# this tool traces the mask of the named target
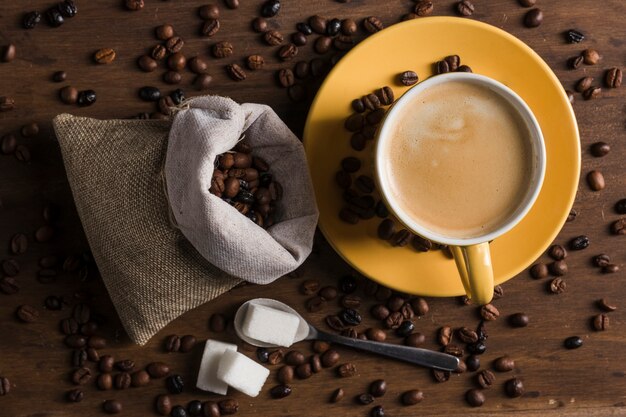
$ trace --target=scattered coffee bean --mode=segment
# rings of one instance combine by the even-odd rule
[[[362,23],[365,30],[370,33],[375,33],[381,31],[384,27],[384,26],[380,19],[374,16],[370,16],[366,18],[365,18]]]
[[[481,317],[485,320],[491,321],[496,320],[499,316],[499,312],[497,308],[491,304],[487,304],[480,307],[480,311]]]
[[[506,381],[505,386],[505,390],[508,396],[512,398],[516,398],[522,396],[525,390],[523,383],[519,378],[513,378]]]
[[[290,395],[292,391],[292,388],[288,385],[279,385],[270,389],[270,393],[271,397],[275,399],[279,399],[284,398]]]
[[[603,267],[602,268],[602,272],[606,274],[609,273],[615,273],[619,271],[619,266],[615,264],[609,264]]]
[[[338,295],[337,290],[338,289],[333,286],[326,286],[322,288],[321,288],[318,294],[318,295],[326,301],[330,301],[334,300],[337,296]]]
[[[383,407],[379,405],[374,407],[370,410],[370,412],[369,416],[372,417],[383,417],[385,416],[385,412]]]
[[[601,58],[600,54],[594,49],[588,48],[582,52],[582,56],[585,64],[592,65],[594,65],[598,63]]]
[[[582,64],[584,60],[583,56],[579,54],[579,56],[572,57],[568,59],[567,64],[570,69],[578,69]]]
[[[462,342],[467,344],[470,343],[474,343],[478,341],[478,336],[476,332],[466,327],[460,327],[456,332],[457,338]]]
[[[490,371],[488,370],[483,370],[483,371],[477,374],[476,377],[476,381],[478,385],[482,388],[489,388],[495,383],[496,379],[495,375]]]
[[[413,333],[406,337],[404,341],[404,344],[408,346],[414,347],[418,347],[422,345],[425,341],[425,335],[421,333],[417,332],[418,333]]]
[[[179,394],[183,392],[184,388],[184,382],[181,376],[179,375],[173,375],[166,378],[166,387],[168,391],[172,394]]]
[[[335,350],[334,349],[330,349],[328,350],[322,354],[321,358],[322,366],[326,368],[334,366],[338,363],[340,357],[339,353]]]
[[[386,381],[382,379],[379,379],[372,382],[369,387],[369,393],[374,397],[380,397],[384,396],[387,391],[387,385]]]
[[[312,375],[312,369],[310,363],[305,363],[295,367],[295,374],[301,379],[307,379],[311,377]]]
[[[131,375],[131,386],[135,387],[139,387],[147,385],[150,381],[150,376],[147,371],[142,370],[138,370],[140,371],[133,372]]]
[[[333,18],[335,19],[331,19],[327,22],[326,31],[326,35],[332,37],[337,36],[339,33],[341,29],[341,20],[339,19]]]
[[[292,43],[282,46],[278,51],[278,57],[283,61],[287,61],[293,59],[298,53],[298,47]]]
[[[0,96],[0,112],[5,112],[13,110],[15,107],[15,100],[11,97],[4,96]]]
[[[76,385],[84,385],[90,381],[92,377],[91,369],[84,367],[76,369],[73,373],[72,372],[71,379],[72,383]]]
[[[468,371],[473,372],[479,369],[480,367],[480,360],[479,356],[475,355],[471,355],[467,357],[465,361],[466,365]]]
[[[436,382],[440,383],[447,382],[449,379],[451,374],[450,371],[445,371],[436,369],[432,369],[431,372],[432,376],[435,381]]]
[[[360,404],[365,405],[371,404],[374,400],[374,398],[371,394],[365,393],[363,394],[361,394],[356,397],[356,401]]]
[[[611,225],[610,230],[613,235],[622,235],[626,234],[626,219],[623,219],[625,218],[614,221]]]
[[[299,351],[294,350],[289,352],[285,355],[285,362],[289,365],[296,366],[304,364],[306,361],[306,359],[303,353]]]
[[[610,145],[604,142],[595,142],[590,148],[591,154],[596,157],[602,157],[606,155],[610,152]]]
[[[399,79],[400,83],[401,84],[405,86],[410,86],[416,84],[419,80],[419,78],[416,72],[412,71],[404,71],[399,75]]]
[[[119,390],[127,389],[130,387],[131,383],[131,377],[129,373],[127,372],[122,372],[117,374],[116,374],[114,378],[114,387]]]
[[[25,323],[31,323],[36,322],[39,318],[39,312],[36,308],[29,305],[22,305],[17,308],[16,313],[17,318],[21,321]]]
[[[437,340],[440,345],[445,347],[446,346],[451,342],[453,334],[452,329],[450,326],[442,326],[439,330]]]
[[[111,374],[107,373],[102,373],[104,374],[99,374],[96,380],[96,385],[99,390],[111,390],[113,387],[113,379]]]
[[[145,5],[143,0],[125,0],[125,6],[127,10],[134,11],[138,11],[143,9]]]
[[[581,93],[590,88],[592,85],[594,78],[592,77],[587,76],[579,80],[576,85],[575,88],[576,91]]]
[[[616,67],[614,67],[606,71],[605,78],[605,82],[607,87],[612,88],[617,88],[621,86],[622,82],[622,70]]]
[[[180,340],[179,336],[175,335],[170,335],[165,339],[164,346],[164,350],[167,352],[178,352],[180,348]]]
[[[93,56],[94,61],[99,64],[110,64],[115,60],[116,56],[116,51],[111,48],[102,48],[95,52]]]
[[[192,335],[184,335],[180,340],[180,346],[179,351],[183,353],[189,352],[192,350],[196,343],[196,338]]]
[[[584,235],[582,235],[572,239],[569,243],[569,246],[571,250],[582,250],[588,247],[590,243],[590,241],[588,237]]]
[[[600,314],[595,316],[594,316],[592,320],[592,326],[594,330],[599,331],[603,331],[608,329],[609,325],[609,317],[605,314]]]
[[[343,364],[337,368],[337,372],[338,376],[343,378],[347,377],[351,377],[357,374],[357,370],[356,366],[352,363],[346,363],[344,364]]]
[[[563,260],[559,260],[551,263],[548,267],[549,270],[552,275],[557,277],[566,275],[568,271],[568,267],[566,262]]]
[[[237,400],[233,399],[226,399],[218,402],[219,411],[220,411],[222,415],[229,415],[234,414],[238,411],[239,407],[239,404]]]
[[[344,390],[341,388],[337,388],[332,394],[330,398],[330,402],[335,403],[339,402],[340,401],[344,398],[345,394]]]
[[[192,400],[194,401],[190,401],[187,405],[187,411],[188,415],[193,416],[202,416],[203,412],[203,406],[201,401],[197,400]]]
[[[617,214],[626,214],[626,198],[620,200],[615,204],[614,209]]]
[[[8,155],[12,154],[14,153],[17,146],[17,141],[14,135],[10,134],[8,134],[2,137],[2,141],[0,146],[0,150],[3,154]]]
[[[212,19],[218,19],[220,16],[220,10],[218,6],[214,4],[206,4],[208,5],[201,6],[198,10],[198,14],[201,18],[205,20]]]
[[[562,260],[566,258],[567,256],[567,251],[563,246],[559,245],[552,245],[548,250],[547,254],[553,259],[559,261],[557,260]]]
[[[582,42],[585,38],[584,34],[577,30],[571,29],[566,32],[566,40],[570,43],[578,43]]]
[[[539,279],[544,278],[548,276],[548,266],[542,263],[538,263],[536,264],[535,264],[531,267],[530,272],[531,276],[535,279]]]
[[[105,400],[103,404],[103,409],[106,413],[111,414],[117,414],[122,412],[123,407],[121,403],[119,401],[115,400]]]
[[[564,347],[568,349],[574,349],[579,348],[583,345],[583,341],[580,337],[576,336],[572,336],[567,338],[566,338],[564,342]]]
[[[231,64],[226,66],[226,71],[230,78],[234,80],[235,81],[242,81],[246,79],[247,75],[243,69],[237,64]]]
[[[81,107],[87,107],[92,105],[96,102],[97,98],[96,92],[93,90],[85,90],[78,92],[78,93],[76,101],[76,104]]]
[[[608,301],[607,299],[603,298],[597,301],[597,303],[598,307],[605,311],[610,312],[617,310],[617,306],[616,306]]]
[[[77,388],[71,390],[66,393],[65,397],[68,402],[80,402],[84,399],[84,394],[82,390]]]
[[[128,372],[134,369],[135,364],[133,360],[126,359],[128,360],[122,360],[115,363],[114,366],[119,370],[123,372]]]
[[[263,36],[264,39],[267,44],[271,46],[275,46],[280,45],[283,41],[284,37],[281,33],[275,30],[270,30],[266,32],[265,32]]]
[[[465,397],[466,401],[470,406],[475,407],[479,407],[483,405],[485,401],[485,397],[482,391],[483,390],[475,389],[471,389],[466,392]]]
[[[537,8],[533,8],[527,12],[524,18],[524,23],[526,27],[530,28],[534,28],[540,26],[543,20],[543,12]]]
[[[602,92],[600,87],[591,87],[589,88],[583,92],[583,97],[585,100],[589,100],[599,98]]]
[[[527,326],[529,322],[529,318],[527,314],[523,313],[516,313],[511,315],[510,315],[508,319],[509,324],[514,327],[525,327]]]
[[[422,17],[431,15],[433,11],[434,7],[433,2],[431,1],[425,0],[421,0],[416,3],[416,4],[414,8],[414,12],[417,16]]]
[[[22,20],[22,26],[26,29],[33,29],[41,20],[42,16],[39,12],[35,11],[33,11],[25,14]]]
[[[414,330],[415,326],[413,322],[409,320],[404,320],[399,326],[396,330],[396,334],[400,337],[406,337],[410,335]]]
[[[16,56],[16,46],[13,44],[8,44],[2,48],[2,54],[0,58],[1,61],[6,63],[10,62],[14,60]]]
[[[45,15],[47,23],[52,27],[57,27],[61,26],[64,22],[65,20],[59,9],[56,7],[52,7],[45,12]]]
[[[456,3],[456,10],[459,15],[461,16],[468,17],[472,15],[473,15],[475,8],[474,4],[468,0],[462,0]]]

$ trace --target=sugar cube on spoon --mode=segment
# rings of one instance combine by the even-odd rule
[[[251,303],[248,307],[241,331],[248,337],[267,343],[279,346],[289,347],[293,344],[300,322],[299,318],[292,314],[269,307],[257,304]]]

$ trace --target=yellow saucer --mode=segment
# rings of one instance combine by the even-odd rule
[[[530,107],[541,125],[545,140],[547,155],[547,170],[542,190],[533,208],[520,224],[491,244],[495,281],[501,283],[513,277],[533,262],[553,241],[566,219],[574,200],[577,189],[580,169],[580,149],[578,129],[573,111],[560,82],[544,61],[524,43],[498,28],[473,20],[449,17],[432,17],[417,19],[394,25],[360,43],[335,66],[320,89],[311,107],[304,133],[304,142],[320,212],[319,226],[335,250],[358,271],[384,285],[403,292],[431,296],[454,296],[465,294],[454,263],[439,252],[418,253],[411,247],[395,248],[375,237],[380,219],[376,218],[350,226],[337,218],[342,205],[341,191],[334,181],[335,174],[340,168],[340,161],[347,156],[358,156],[363,162],[361,171],[371,176],[373,142],[369,141],[364,151],[354,151],[349,145],[350,135],[343,127],[344,121],[351,113],[350,101],[385,85],[391,86],[397,98],[408,89],[397,83],[397,73],[412,69],[423,79],[431,75],[432,63],[448,55],[456,54],[477,73],[496,79],[517,92]]]

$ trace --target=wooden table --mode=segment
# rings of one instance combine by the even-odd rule
[[[123,118],[155,108],[136,99],[137,89],[145,84],[166,87],[160,79],[162,71],[146,74],[137,70],[135,59],[155,43],[153,27],[169,21],[186,41],[186,54],[208,54],[207,46],[214,42],[197,36],[200,21],[195,10],[204,2],[147,0],[144,11],[126,12],[117,1],[79,1],[80,13],[57,30],[42,24],[29,32],[20,27],[21,14],[31,8],[43,9],[53,3],[38,0],[30,2],[3,2],[0,6],[0,43],[14,42],[19,56],[14,62],[0,64],[0,94],[15,97],[16,110],[0,114],[0,134],[14,133],[32,151],[32,161],[25,165],[12,156],[0,157],[0,238],[6,242],[17,232],[27,233],[31,242],[28,253],[16,257],[22,269],[17,279],[22,290],[14,295],[0,294],[0,375],[11,379],[11,393],[0,398],[1,417],[100,415],[104,399],[115,398],[124,404],[124,415],[152,415],[154,396],[164,392],[163,381],[152,381],[149,386],[121,391],[98,391],[92,383],[84,387],[85,400],[77,404],[66,404],[63,394],[70,389],[70,351],[65,347],[57,323],[72,310],[45,311],[42,304],[47,295],[65,296],[71,303],[87,296],[92,307],[110,319],[99,332],[108,338],[108,347],[100,352],[135,360],[140,367],[154,360],[166,361],[193,386],[202,348],[201,343],[189,354],[165,354],[160,347],[168,334],[195,334],[200,340],[210,337],[233,341],[233,333],[213,334],[207,330],[208,317],[217,311],[231,314],[242,301],[257,296],[269,296],[288,302],[321,327],[325,316],[339,309],[333,306],[314,314],[304,312],[305,297],[297,290],[303,279],[312,278],[331,285],[351,270],[320,237],[314,254],[306,263],[299,278],[285,278],[265,287],[247,286],[238,288],[172,322],[144,347],[134,346],[125,335],[99,278],[61,273],[53,284],[40,284],[36,278],[39,257],[49,254],[64,255],[88,250],[63,169],[60,151],[51,132],[50,119],[62,111],[102,118]],[[275,371],[258,399],[231,393],[240,403],[239,416],[366,416],[372,406],[357,405],[353,399],[378,377],[388,380],[388,394],[374,403],[384,405],[388,415],[460,415],[513,412],[519,415],[626,415],[626,291],[623,269],[626,258],[625,237],[609,235],[609,224],[618,218],[612,206],[626,196],[624,103],[626,88],[606,91],[600,99],[584,102],[578,95],[574,107],[579,122],[583,153],[582,179],[575,207],[579,217],[565,225],[556,242],[565,243],[574,236],[587,233],[592,243],[587,250],[570,254],[567,292],[556,296],[546,292],[547,279],[532,280],[526,271],[503,286],[506,295],[495,303],[503,316],[489,325],[488,349],[481,359],[485,369],[494,358],[508,353],[516,360],[516,370],[508,375],[497,373],[497,384],[486,392],[485,406],[473,410],[462,400],[466,390],[475,386],[474,374],[453,375],[447,383],[434,383],[428,370],[341,348],[342,362],[352,361],[358,368],[358,376],[341,380],[328,368],[306,381],[294,381],[292,395],[282,400],[269,399],[268,389],[275,384]],[[540,2],[546,17],[541,27],[529,30],[521,25],[525,10],[514,0],[477,1],[474,18],[502,27],[529,44],[546,60],[569,90],[585,74],[601,79],[605,69],[626,64],[626,4],[621,0],[594,2],[579,0]],[[262,1],[244,1],[239,10],[222,9],[222,28],[216,39],[234,42],[237,61],[255,52],[267,56],[267,67],[237,85],[225,76],[222,62],[211,58],[210,69],[215,78],[209,92],[230,96],[237,100],[270,104],[297,134],[301,134],[309,102],[293,104],[275,82],[275,70],[284,67],[274,56],[274,49],[264,45],[249,27]],[[409,0],[384,2],[356,0],[349,4],[319,0],[311,1],[285,1],[280,15],[270,24],[289,35],[297,22],[317,13],[329,16],[361,18],[377,14],[387,26],[397,22],[414,4]],[[479,321],[474,307],[462,305],[455,299],[429,299],[430,313],[416,320],[417,329],[427,335],[426,347],[437,348],[435,332],[442,325],[475,327]],[[43,223],[42,208],[49,201],[62,207],[63,216],[53,243],[33,243],[33,232]],[[94,106],[82,109],[61,104],[57,97],[59,87],[66,84],[97,90],[98,100]],[[606,296],[620,307],[610,315],[611,327],[607,332],[594,332],[589,319],[600,312],[593,302]],[[565,60],[587,47],[597,48],[604,57],[599,65],[568,71]],[[607,252],[623,270],[614,274],[603,274],[591,266],[591,257]],[[13,314],[20,304],[31,304],[43,311],[39,321],[30,325],[18,322]],[[508,399],[502,385],[512,374],[523,379],[527,392],[522,398]],[[602,169],[608,186],[602,192],[592,192],[583,178],[591,169]],[[419,406],[403,407],[397,398],[405,389],[421,388],[426,398]],[[94,65],[91,54],[102,47],[113,47],[119,54],[113,65]],[[504,318],[518,311],[530,315],[530,326],[512,330]],[[18,132],[21,124],[36,120],[43,130],[36,138],[20,138]],[[174,400],[178,403],[219,398],[190,388]],[[581,45],[566,44],[562,33],[571,28],[581,29],[588,37]],[[613,151],[604,158],[591,157],[589,145],[600,140],[610,143]],[[582,349],[567,351],[562,346],[564,338],[577,334],[585,340]],[[436,1],[435,15],[453,14],[453,0]],[[343,386],[347,397],[336,405],[328,402],[331,392]],[[49,79],[55,70],[67,70],[68,82],[60,85]],[[310,44],[301,49],[298,59],[310,59],[316,56]],[[191,93],[191,73],[184,73],[183,88]],[[361,328],[376,325],[368,313]],[[308,342],[295,347],[310,355]],[[0,258],[11,258],[6,244]],[[375,300],[367,298],[365,311]]]

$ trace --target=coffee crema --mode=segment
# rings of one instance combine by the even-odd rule
[[[523,202],[530,185],[532,169],[532,151],[528,128],[515,108],[504,97],[484,86],[469,82],[454,81],[431,86],[404,104],[400,113],[394,115],[393,127],[390,131],[385,148],[381,150],[385,162],[382,173],[387,180],[390,194],[400,210],[423,227],[434,233],[451,238],[471,238],[491,233],[505,224]]]

